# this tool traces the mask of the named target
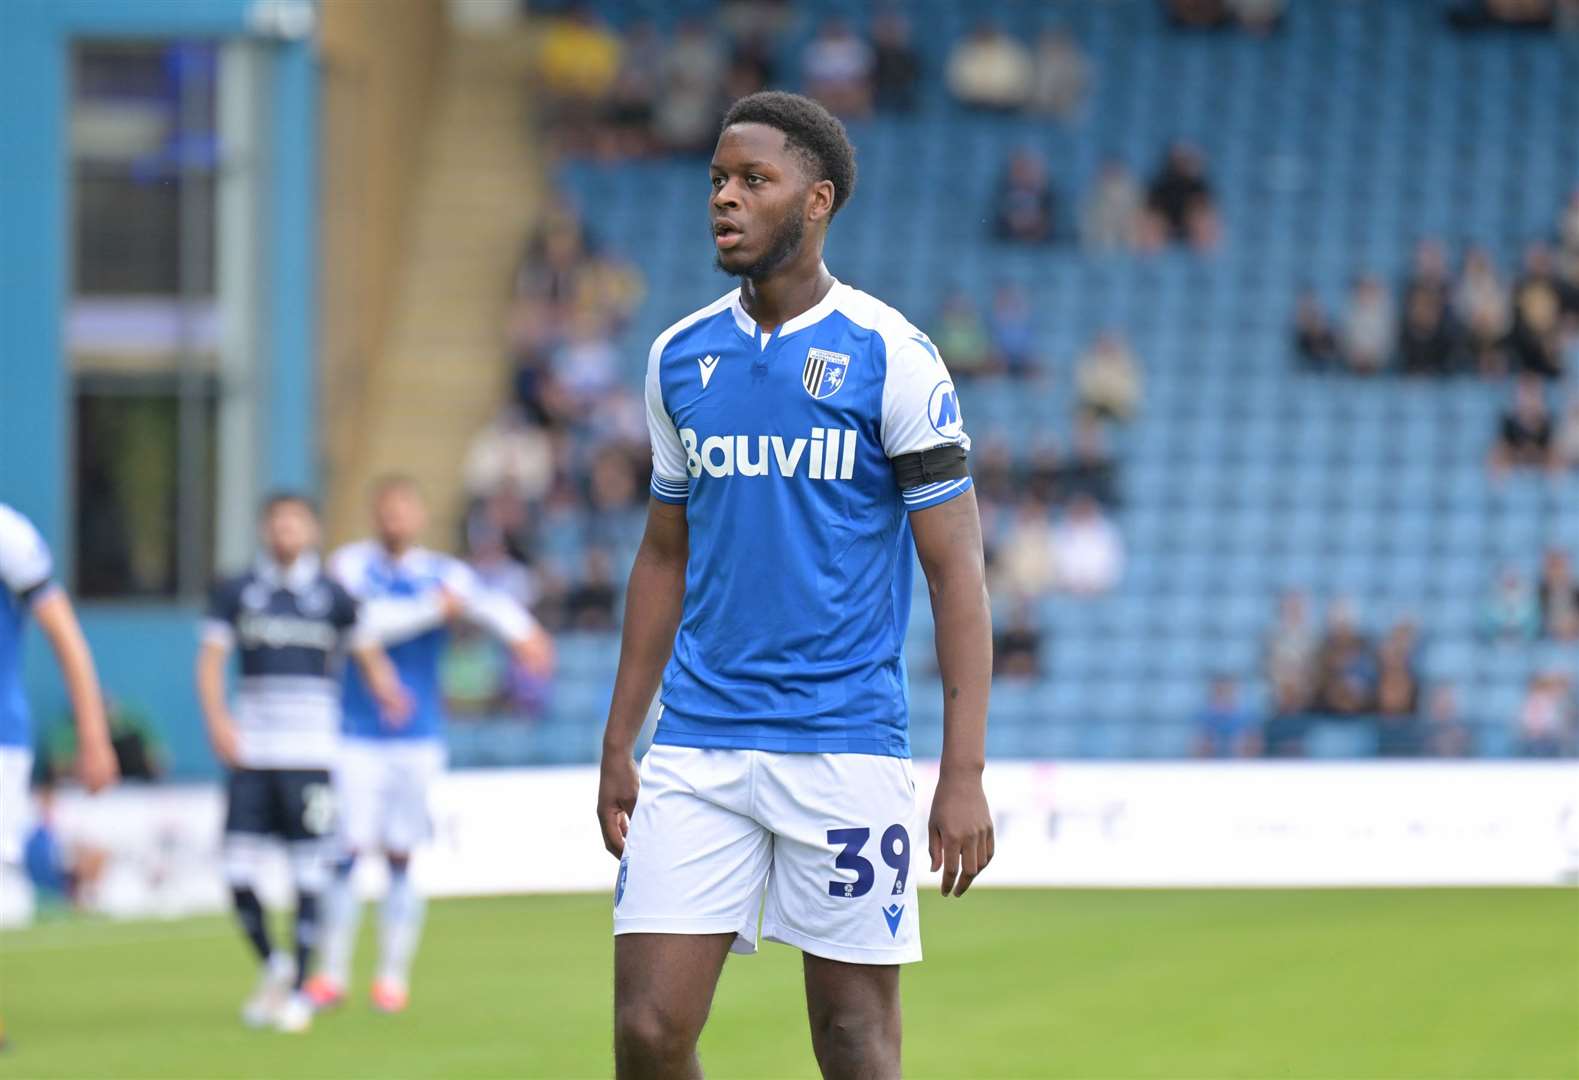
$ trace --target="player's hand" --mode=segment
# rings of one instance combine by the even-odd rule
[[[369,687],[378,706],[380,723],[387,728],[396,729],[404,727],[409,721],[414,709],[413,698],[405,686],[398,678],[388,677]]]
[[[96,738],[84,742],[79,749],[77,771],[81,783],[92,793],[97,793],[113,785],[119,778],[118,761],[111,742],[106,738]]]
[[[929,848],[932,872],[942,871],[941,893],[945,896],[962,896],[993,856],[995,845],[993,823],[979,772],[951,773],[944,771],[940,776],[933,800],[929,822]]]
[[[515,663],[536,678],[546,678],[552,674],[555,666],[555,652],[552,638],[541,630],[536,630],[513,644],[511,650]]]
[[[605,750],[602,759],[597,807],[597,815],[606,849],[617,858],[623,855],[630,818],[634,812],[639,788],[639,775],[635,760],[628,752],[613,752]]]
[[[451,623],[460,619],[465,614],[465,606],[462,598],[459,594],[444,586],[440,586],[437,590],[441,614],[446,623]]]
[[[240,767],[239,736],[234,722],[228,717],[210,724],[210,740],[215,754],[226,767],[234,769]]]

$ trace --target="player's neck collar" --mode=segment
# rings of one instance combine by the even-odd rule
[[[319,576],[321,563],[317,553],[305,552],[287,568],[281,567],[272,557],[265,553],[259,556],[256,566],[256,572],[259,579],[272,588],[283,588],[292,592],[302,592],[313,584]]]
[[[771,342],[816,324],[836,309],[847,287],[834,277],[832,283],[825,296],[809,309],[784,322],[770,334],[764,335],[756,322],[743,307],[741,290],[736,290],[730,306],[738,329],[758,343],[760,348],[765,348]]]

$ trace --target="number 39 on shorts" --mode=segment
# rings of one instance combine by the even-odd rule
[[[858,898],[870,893],[876,880],[876,869],[871,861],[860,854],[871,837],[871,828],[858,827],[827,830],[828,844],[841,848],[834,858],[834,866],[841,871],[854,871],[855,881],[836,879],[828,883],[829,896],[843,898]],[[896,872],[890,895],[904,895],[911,859],[909,835],[905,827],[897,823],[888,827],[881,836],[878,853],[883,863]]]

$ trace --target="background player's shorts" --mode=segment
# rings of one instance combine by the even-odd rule
[[[614,934],[643,933],[703,934],[735,932],[734,952],[755,952],[759,911],[763,936],[827,959],[863,964],[900,964],[922,959],[915,882],[927,859],[924,824],[917,813],[913,773],[908,759],[862,754],[777,753],[752,750],[709,750],[655,744],[642,760],[640,791],[616,885]]]
[[[350,850],[409,853],[433,835],[428,793],[435,778],[444,770],[446,759],[445,745],[438,739],[416,738],[383,740],[344,738],[333,774],[340,820],[340,842]]]
[[[335,817],[334,799],[328,771],[319,769],[242,769],[232,770],[228,782],[228,800],[225,834],[272,836],[294,843],[319,840],[333,829]]]
[[[0,864],[20,865],[28,832],[32,819],[29,796],[33,756],[28,748],[15,746],[0,746]]]

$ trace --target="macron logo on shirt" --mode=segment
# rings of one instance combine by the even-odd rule
[[[680,428],[679,434],[687,455],[687,470],[692,477],[700,477],[704,472],[713,477],[743,476],[747,477],[775,475],[782,478],[797,478],[803,470],[811,480],[853,480],[858,436],[857,430],[812,427],[809,438],[795,438],[789,441],[778,435],[713,435],[701,440],[693,428]]]
[[[709,355],[704,358],[698,360],[703,390],[707,387],[714,372],[719,362],[720,356]]]

